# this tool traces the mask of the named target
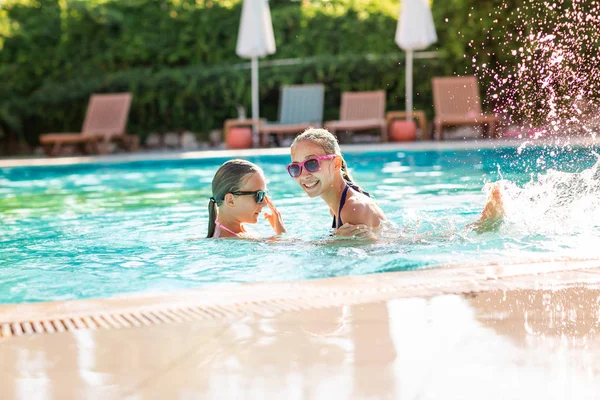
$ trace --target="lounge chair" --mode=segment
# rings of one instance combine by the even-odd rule
[[[278,144],[281,143],[281,138],[286,135],[296,135],[311,126],[316,127],[322,126],[324,97],[324,86],[321,84],[312,84],[310,85],[300,85],[286,86],[282,87],[279,108],[279,121],[276,123],[266,123],[262,122],[259,124],[260,144],[265,148],[268,144],[269,135],[275,135]]]
[[[326,122],[325,128],[334,134],[341,132],[352,132],[370,130],[376,130],[380,132],[382,142],[387,142],[387,123],[385,118],[386,98],[386,92],[383,90],[380,91],[360,92],[344,92],[342,95],[340,113],[340,120]]]
[[[489,114],[483,114],[481,104],[479,93],[479,86],[476,77],[471,76],[467,77],[437,77],[432,80],[434,104],[435,113],[434,122],[434,129],[436,137],[441,140],[443,136],[444,129],[448,126],[479,126],[483,127],[485,136],[493,137],[498,120],[497,116]]]
[[[132,97],[131,93],[116,93],[114,94],[93,94],[90,99],[81,133],[53,133],[40,135],[40,141],[46,154],[50,156],[58,155],[63,145],[79,146],[85,151],[89,150],[93,153],[101,154],[107,152],[108,142],[116,141],[129,151],[136,151],[139,145],[139,138],[125,133],[129,110]]]

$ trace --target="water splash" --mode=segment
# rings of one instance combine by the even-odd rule
[[[521,187],[509,181],[500,181],[503,200],[506,212],[505,223],[502,229],[504,233],[512,236],[541,235],[562,236],[576,238],[587,235],[597,240],[597,233],[600,226],[600,158],[594,166],[579,173],[569,173],[551,169],[537,175],[537,177]],[[489,186],[484,189],[489,191]]]
[[[488,15],[492,20],[483,41],[472,40],[469,45],[473,50],[473,66],[477,74],[487,85],[487,99],[493,111],[518,129],[511,134],[536,139],[544,136],[561,137],[577,134],[588,135],[595,138],[600,119],[597,112],[600,95],[600,57],[597,50],[600,43],[600,2],[587,0],[555,0],[551,1],[525,0],[521,6],[511,9],[505,2]],[[492,46],[501,50],[497,53],[489,51]]]

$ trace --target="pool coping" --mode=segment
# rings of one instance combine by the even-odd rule
[[[62,157],[53,158],[41,157],[15,158],[0,159],[0,168],[59,166],[90,164],[113,164],[146,161],[157,161],[207,159],[283,155],[289,155],[289,147],[280,147],[276,148],[260,148],[233,150],[221,149],[213,149],[193,151],[166,151],[127,153],[96,156]],[[501,148],[517,148],[521,146],[537,146],[561,144],[568,144],[572,146],[582,146],[600,143],[600,138],[584,137],[559,137],[548,139],[487,139],[463,141],[456,141],[434,142],[430,141],[348,144],[341,145],[342,153],[352,153],[394,151],[412,151],[416,152],[429,151],[458,150],[471,150]]]
[[[409,297],[429,298],[440,295],[474,293],[493,290],[536,289],[552,288],[558,285],[600,285],[600,258],[546,258],[542,259],[527,259],[511,262],[474,264],[470,265],[447,265],[429,269],[290,282],[230,284],[216,284],[201,288],[171,292],[131,294],[105,298],[8,305],[0,305],[0,340],[24,335],[74,331],[84,329],[113,329],[139,327],[160,324],[229,319],[238,319],[250,315],[272,316],[287,311],[376,302]]]

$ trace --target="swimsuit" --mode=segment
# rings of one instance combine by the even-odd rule
[[[341,213],[342,209],[346,202],[348,189],[351,188],[358,192],[360,192],[360,191],[357,186],[349,182],[346,182],[346,187],[345,187],[341,197],[338,211],[337,216],[338,216],[337,221],[335,215],[333,218],[332,228],[337,229],[343,225],[343,222],[341,217]],[[370,197],[369,193],[363,191],[362,193],[369,197]]]
[[[215,220],[215,225],[221,229],[226,231],[230,233],[236,237],[240,237],[238,236],[240,235],[232,231],[219,222],[220,221]]]
[[[333,221],[332,228],[338,229],[339,227],[343,225],[343,222],[341,216],[341,211],[346,202],[348,189],[351,187],[347,184],[345,187],[340,200],[339,207],[337,215],[338,216],[337,221],[335,216],[333,217]]]

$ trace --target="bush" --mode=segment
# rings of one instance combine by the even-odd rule
[[[247,63],[235,54],[241,4],[241,0],[5,0],[0,11],[0,78],[10,96],[1,99],[0,110],[10,110],[12,123],[0,122],[3,129],[20,130],[30,143],[36,143],[39,133],[51,131],[79,131],[89,95],[95,92],[131,91],[134,95],[128,130],[142,136],[150,132],[181,128],[202,132],[221,127],[224,119],[236,116],[235,105],[242,104],[250,110],[250,73]],[[325,119],[337,118],[341,91],[387,89],[389,109],[404,109],[404,56],[394,42],[398,8],[398,0],[271,0],[270,4],[278,52],[263,62],[260,71],[261,116],[276,120],[280,85],[321,82],[326,85]],[[486,22],[459,18],[472,3],[482,9],[496,6],[498,2],[488,1],[482,5],[474,0],[435,1],[433,9],[440,41],[435,47],[441,51],[437,60],[415,60],[415,107],[427,110],[431,116],[431,76],[469,72],[471,63],[463,57],[469,50],[467,29],[474,35],[479,35]],[[269,60],[299,58],[303,62],[285,66],[267,66]],[[456,35],[457,26],[463,23],[467,22],[462,35]],[[444,22],[449,14],[453,17],[450,23]]]

